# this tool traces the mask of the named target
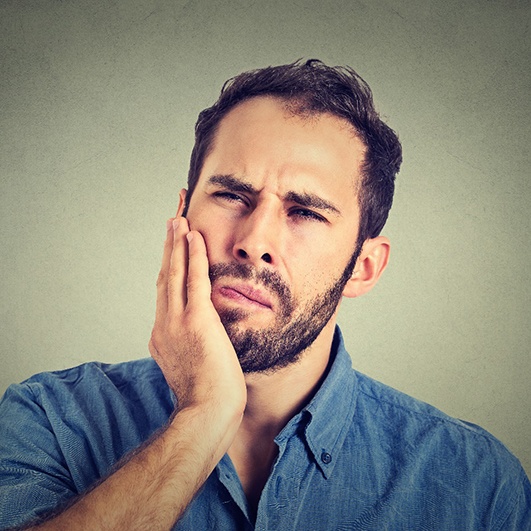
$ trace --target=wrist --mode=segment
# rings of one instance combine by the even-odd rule
[[[238,407],[232,407],[216,402],[203,402],[189,404],[182,408],[178,406],[166,429],[167,436],[174,437],[179,441],[185,431],[192,435],[196,445],[196,450],[204,455],[211,454],[217,463],[229,447],[241,423],[245,406],[244,404]]]

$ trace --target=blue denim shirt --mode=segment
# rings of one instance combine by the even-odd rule
[[[255,522],[251,520],[242,487],[229,457],[225,455],[174,528],[180,530],[376,530],[531,530],[531,485],[518,461],[500,442],[479,427],[449,417],[437,410],[354,371],[338,330],[333,349],[334,360],[324,383],[309,404],[289,422],[275,440],[279,453],[262,493]],[[69,370],[36,375],[20,385],[10,386],[0,406],[0,529],[20,524],[57,506],[61,502],[84,491],[108,472],[115,462],[165,424],[173,409],[172,396],[157,365],[150,358],[112,365],[91,362]]]

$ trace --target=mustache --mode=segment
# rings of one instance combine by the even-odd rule
[[[285,303],[292,300],[292,296],[289,288],[277,272],[266,269],[259,270],[252,265],[241,263],[220,263],[209,266],[209,275],[211,283],[220,278],[225,277],[230,277],[245,280],[251,280],[258,284],[260,284],[277,295],[281,301]]]

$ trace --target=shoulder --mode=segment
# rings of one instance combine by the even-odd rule
[[[37,374],[19,384],[10,385],[0,403],[0,411],[4,419],[8,418],[17,423],[29,419],[58,424],[67,419],[70,424],[84,424],[88,428],[97,422],[101,425],[104,421],[104,414],[115,420],[115,426],[125,424],[128,419],[144,426],[158,425],[166,419],[173,408],[169,389],[159,368],[151,358],[147,358],[114,364],[91,362],[67,369]]]
[[[84,491],[106,474],[123,455],[137,447],[165,423],[173,408],[168,388],[158,367],[150,358],[117,364],[88,363],[64,370],[37,374],[23,382],[9,387],[0,403],[0,520],[0,527],[26,521],[33,515],[52,510],[58,503]]]
[[[375,452],[380,452],[396,462],[408,463],[411,458],[411,466],[420,466],[421,462],[430,469],[440,469],[439,473],[444,474],[447,470],[466,469],[483,470],[486,474],[494,468],[514,474],[520,475],[521,465],[514,455],[495,437],[484,429],[472,423],[455,418],[433,406],[397,390],[353,369],[350,358],[344,347],[340,334],[338,334],[339,341],[338,352],[339,370],[341,381],[341,389],[337,397],[347,401],[349,413],[346,418],[350,440],[354,446],[362,441]],[[344,394],[350,394],[352,390],[351,398],[347,399]]]
[[[466,500],[476,515],[482,515],[495,528],[502,527],[503,522],[512,517],[529,518],[529,507],[531,492],[529,481],[519,461],[496,437],[477,425],[454,418],[434,407],[374,380],[357,372],[358,394],[351,430],[351,437],[364,437],[364,443],[376,453],[382,466],[393,478],[394,484],[413,485],[433,498],[433,502],[459,498]]]
[[[359,394],[358,401],[358,406],[371,411],[377,411],[379,416],[384,417],[393,424],[392,419],[396,419],[400,427],[424,430],[430,426],[438,427],[446,432],[458,434],[463,437],[470,437],[475,440],[482,439],[493,441],[497,444],[502,444],[488,432],[482,428],[476,425],[451,416],[431,405],[355,371],[357,378]]]
[[[483,448],[491,455],[495,455],[506,460],[517,461],[502,443],[486,430],[472,423],[455,418],[433,406],[399,391],[360,373],[356,373],[359,391],[356,412],[370,422],[371,418],[376,428],[388,433],[392,436],[403,437],[407,440],[414,440],[417,444],[426,437],[435,447],[437,442],[445,442],[445,448],[453,448],[458,453],[459,448],[452,445],[471,445],[479,451]]]

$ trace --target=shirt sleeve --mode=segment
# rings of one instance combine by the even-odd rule
[[[60,447],[47,414],[41,406],[29,383],[9,386],[0,403],[0,530],[24,524],[54,509],[76,494],[76,490]]]

